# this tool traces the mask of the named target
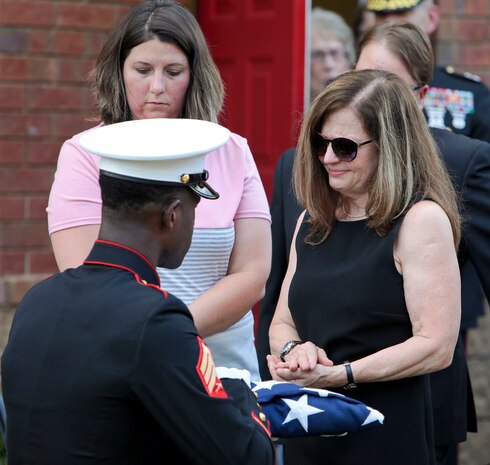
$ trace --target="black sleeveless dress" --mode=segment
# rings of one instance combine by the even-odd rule
[[[289,291],[289,306],[300,337],[304,341],[311,341],[323,348],[336,365],[348,360],[352,362],[387,347],[404,341],[412,335],[411,326],[404,298],[403,281],[394,264],[393,247],[402,219],[398,219],[386,237],[381,237],[367,227],[366,220],[347,222],[337,221],[330,237],[320,245],[312,246],[305,244],[304,240],[309,228],[308,222],[301,225],[296,243],[297,253],[297,268]],[[285,465],[430,465],[435,464],[432,414],[428,375],[394,381],[358,384],[356,389],[337,391],[375,408],[385,415],[384,425],[362,432],[333,437],[293,438],[284,441]]]

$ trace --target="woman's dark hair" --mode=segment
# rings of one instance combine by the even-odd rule
[[[107,124],[131,120],[132,116],[126,97],[123,75],[124,62],[133,48],[147,41],[154,39],[174,44],[181,49],[188,59],[190,67],[190,82],[183,111],[182,117],[217,122],[224,98],[224,87],[218,70],[213,60],[201,29],[195,18],[187,8],[176,0],[144,1],[134,6],[116,25],[111,31],[96,60],[94,68],[90,76],[97,105],[102,121]]]

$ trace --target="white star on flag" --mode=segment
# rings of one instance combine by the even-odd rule
[[[305,431],[308,432],[308,416],[323,412],[323,410],[317,408],[312,406],[308,405],[308,396],[305,394],[298,399],[298,401],[293,400],[284,398],[283,400],[291,409],[287,416],[283,422],[285,424],[293,420],[297,419],[300,423]]]
[[[362,426],[369,424],[373,422],[378,422],[382,425],[384,420],[384,415],[383,415],[378,411],[370,407],[366,407],[370,412],[368,416],[362,424]]]

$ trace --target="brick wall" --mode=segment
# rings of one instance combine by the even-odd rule
[[[27,288],[42,277],[57,270],[48,237],[45,209],[61,142],[93,124],[86,119],[93,114],[93,100],[86,84],[86,75],[108,31],[116,20],[136,0],[116,1],[1,1],[0,6],[0,263],[0,305],[4,310],[13,308]]]
[[[490,86],[490,0],[438,0],[442,13],[441,23],[437,32],[435,49],[438,64],[445,65],[453,65],[457,71],[467,71],[480,76],[486,84]]]

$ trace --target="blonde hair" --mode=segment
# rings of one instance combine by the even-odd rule
[[[329,236],[335,221],[335,213],[341,202],[340,194],[330,187],[327,173],[322,163],[313,151],[313,143],[327,118],[337,111],[348,108],[357,115],[369,139],[373,139],[379,155],[377,170],[370,182],[367,210],[369,227],[375,229],[380,236],[386,235],[396,218],[402,215],[418,200],[429,199],[439,204],[446,213],[450,221],[456,247],[460,240],[460,216],[457,196],[424,117],[411,90],[403,80],[394,74],[379,70],[363,70],[344,73],[329,84],[314,100],[303,123],[294,164],[294,187],[298,199],[307,209],[311,226],[307,242],[313,245],[321,243]]]

